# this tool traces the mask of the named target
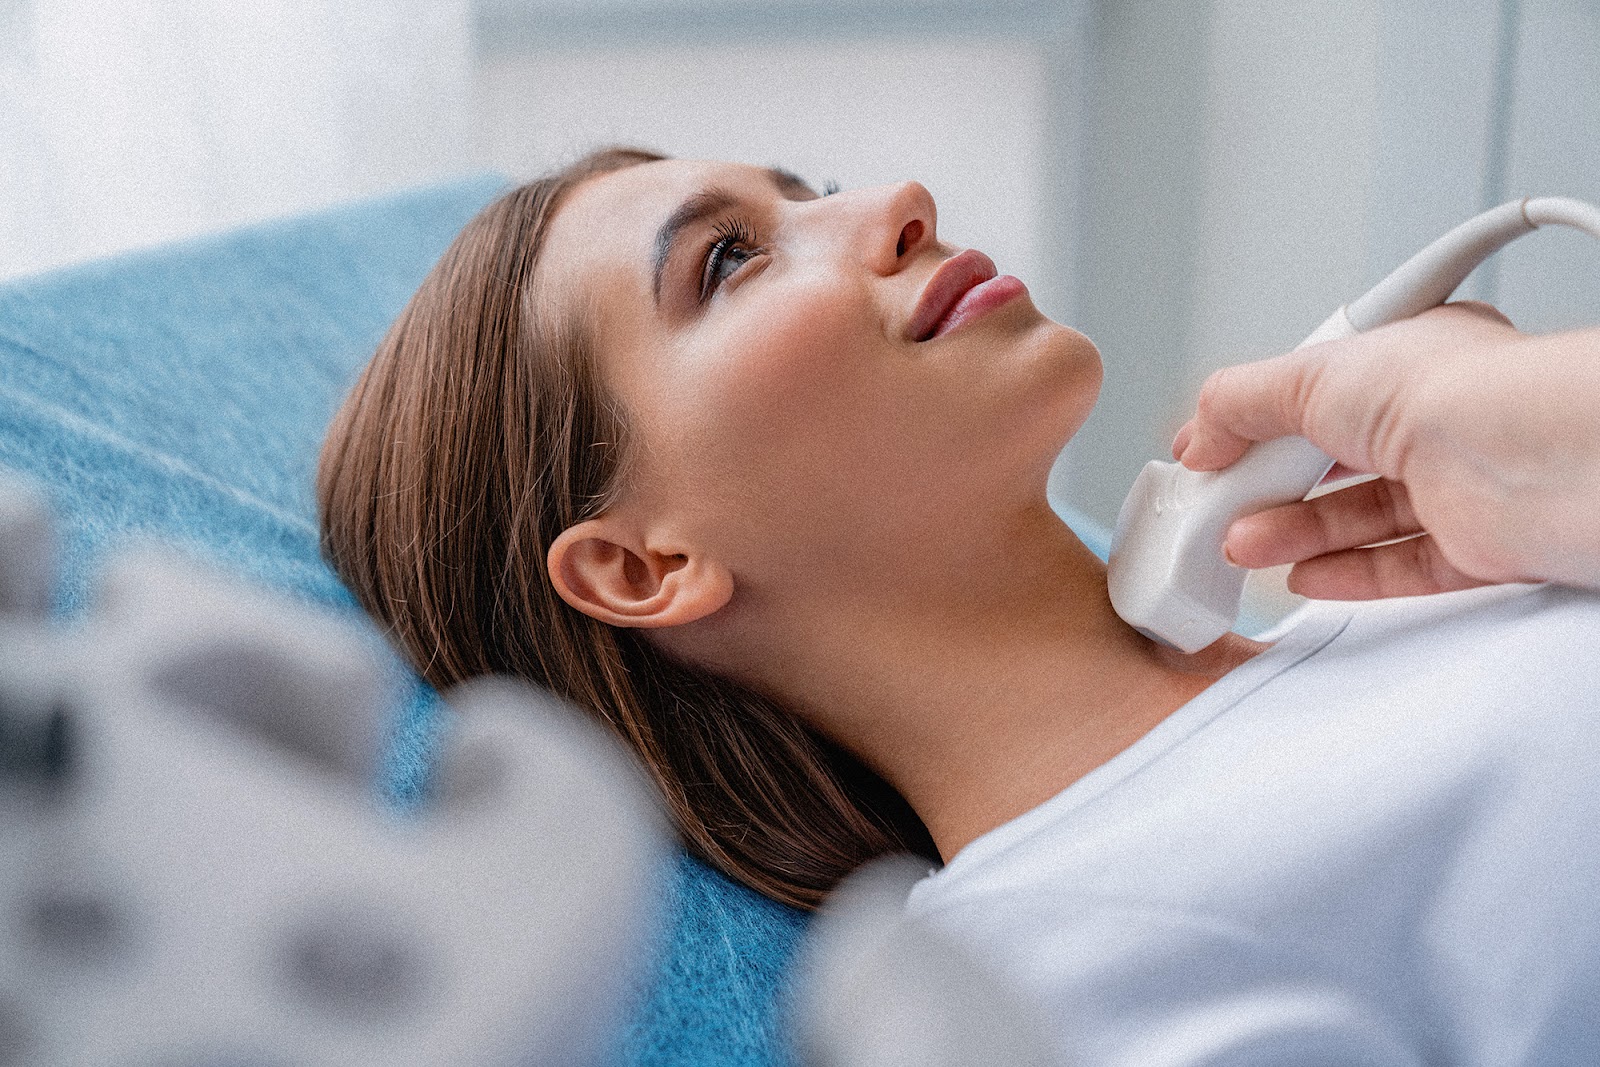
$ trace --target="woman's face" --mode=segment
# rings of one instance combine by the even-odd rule
[[[939,554],[961,553],[1018,512],[1042,507],[1049,465],[1091,409],[1102,376],[1098,354],[1087,338],[1042,316],[1014,278],[971,288],[988,274],[982,256],[964,255],[937,239],[935,201],[915,182],[818,196],[793,176],[748,165],[666,159],[591,178],[576,189],[551,222],[533,285],[557,310],[584,316],[604,381],[624,409],[635,448],[619,507],[642,523],[664,548],[678,542],[711,553],[745,583],[860,583],[903,578],[902,564],[937,568]]]

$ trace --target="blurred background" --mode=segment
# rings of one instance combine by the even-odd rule
[[[1600,4],[1589,0],[383,0],[0,0],[0,279],[368,194],[487,170],[527,177],[603,142],[633,142],[674,154],[774,163],[849,187],[915,176],[936,194],[945,238],[982,248],[1030,285],[1041,308],[1096,340],[1108,370],[1101,404],[1056,468],[1051,494],[1108,525],[1142,463],[1161,456],[1210,369],[1290,348],[1327,315],[1431,238],[1483,207],[1524,194],[1567,194],[1600,201]],[[1469,280],[1466,295],[1495,300],[1526,330],[1600,322],[1600,249],[1580,235],[1552,231],[1517,244]]]

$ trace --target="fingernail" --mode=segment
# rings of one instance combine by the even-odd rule
[[[1232,541],[1237,537],[1241,536],[1240,529],[1249,523],[1251,517],[1247,516],[1232,523],[1225,534],[1223,549],[1223,554],[1228,563],[1237,567],[1246,568],[1247,564],[1242,564],[1232,548]]]
[[[1171,450],[1174,459],[1180,460],[1189,445],[1192,432],[1190,425],[1185,424],[1177,433],[1172,443]]]

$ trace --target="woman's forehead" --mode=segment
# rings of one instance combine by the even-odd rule
[[[630,240],[647,249],[661,223],[687,198],[710,187],[725,187],[733,191],[770,185],[765,168],[724,161],[667,159],[639,164],[586,179],[569,196],[549,227],[553,241],[556,229],[606,235],[607,240]]]
[[[651,295],[652,262],[663,225],[688,198],[710,189],[724,190],[739,198],[774,194],[774,170],[754,165],[722,161],[669,159],[634,165],[586,179],[571,191],[547,226],[536,272],[539,286],[580,289],[588,300],[624,297],[630,301]]]
[[[541,284],[559,287],[580,282],[586,290],[626,283],[628,276],[639,282],[648,274],[648,262],[655,231],[681,201],[704,185],[737,181],[742,171],[755,169],[736,164],[710,161],[668,159],[637,164],[586,179],[569,192],[546,228],[537,271]]]

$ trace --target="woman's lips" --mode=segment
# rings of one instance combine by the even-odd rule
[[[988,313],[1027,291],[1024,283],[1014,276],[999,275],[968,290],[938,323],[932,336],[939,337],[968,321]]]
[[[925,286],[912,315],[908,328],[911,339],[920,342],[940,336],[1026,292],[1026,288],[1020,280],[1008,275],[1000,276],[991,258],[974,249],[969,249],[947,260],[938,268]]]

